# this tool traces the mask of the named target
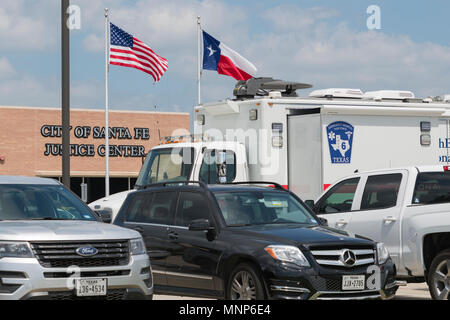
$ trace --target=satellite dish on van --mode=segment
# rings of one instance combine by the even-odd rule
[[[270,92],[276,91],[281,93],[281,97],[297,97],[296,90],[300,89],[304,89],[311,88],[313,85],[302,83],[285,81],[281,80],[274,79],[269,77],[262,77],[260,78],[252,78],[246,81],[238,81],[233,91],[233,95],[238,99],[251,99],[257,96],[269,96]]]

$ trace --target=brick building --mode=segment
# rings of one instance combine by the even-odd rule
[[[62,173],[61,142],[62,144],[61,113],[60,109],[23,107],[0,107],[0,175],[17,175],[61,178]],[[189,131],[189,113],[142,112],[138,111],[110,111],[109,117],[110,135],[110,191],[114,193],[132,188],[137,177],[142,163],[142,158],[151,148],[159,143],[162,137],[171,135],[176,129]],[[104,196],[105,158],[105,115],[103,110],[72,109],[70,138],[71,148],[71,187],[73,191],[81,196],[81,184],[87,184],[87,202],[93,201]]]

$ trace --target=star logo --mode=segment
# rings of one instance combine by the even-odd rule
[[[344,251],[343,251],[339,259],[346,267],[350,267],[354,266],[357,261],[357,260],[356,256],[354,252],[350,250],[346,250]]]
[[[213,49],[211,45],[208,47],[206,48],[208,49],[210,53],[209,54],[209,58],[211,56],[216,52],[218,51],[214,50]]]
[[[328,137],[330,140],[334,140],[335,138],[335,134],[332,130],[330,133],[329,131]]]

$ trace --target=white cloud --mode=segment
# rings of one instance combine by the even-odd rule
[[[33,76],[26,75],[17,78],[0,81],[0,87],[1,105],[11,105],[32,106],[55,107],[60,105],[59,91],[53,89],[57,88],[57,83],[56,79],[46,79],[47,81],[33,77]]]
[[[103,36],[103,38],[94,34],[89,34],[83,41],[83,45],[86,51],[91,52],[100,52],[105,49],[105,41]]]
[[[449,92],[450,74],[447,69],[450,62],[450,47],[433,43],[424,43],[414,42],[408,35],[390,35],[377,31],[354,31],[342,22],[337,24],[326,19],[336,16],[330,13],[315,18],[312,12],[309,27],[301,32],[295,29],[289,30],[298,18],[295,10],[285,11],[276,9],[267,10],[263,15],[273,26],[276,31],[258,35],[258,41],[250,42],[249,55],[260,69],[259,75],[270,75],[288,80],[313,83],[316,88],[331,87],[354,87],[366,90],[391,89],[411,89],[419,96],[437,95]],[[275,21],[271,15],[274,11],[278,13]]]
[[[263,13],[262,17],[271,22],[274,28],[278,30],[293,32],[291,31],[302,32],[306,31],[306,28],[313,26],[322,21],[338,16],[340,14],[337,10],[324,7],[301,8],[295,5],[282,5],[268,10]]]
[[[180,48],[184,45],[191,44],[196,49],[197,36],[196,29],[197,25],[196,20],[197,16],[201,16],[203,27],[212,32],[224,32],[230,40],[232,35],[236,35],[235,31],[241,28],[240,24],[247,26],[247,14],[237,6],[227,4],[223,1],[217,0],[141,0],[131,7],[127,1],[116,1],[114,6],[110,5],[110,18],[112,22],[143,41],[160,48]],[[100,38],[104,38],[104,28],[103,11],[106,4],[111,2],[79,0],[79,4],[83,13],[84,25],[91,26],[90,31]]]
[[[6,57],[0,57],[0,105],[15,105],[50,106],[56,106],[59,92],[55,92],[53,85],[56,85],[56,79],[52,78],[42,82],[43,79],[38,79],[34,76],[29,74],[20,74]]]
[[[3,44],[2,51],[25,50],[42,50],[56,44],[56,39],[59,29],[54,27],[51,17],[56,17],[60,9],[59,4],[51,0],[32,1],[26,0],[15,0],[13,1],[2,1],[0,9],[0,42]]]
[[[13,67],[9,61],[6,57],[0,57],[0,79],[10,78],[11,77],[15,76],[17,72],[16,71]]]
[[[104,106],[104,99],[105,93],[104,84],[92,80],[79,82],[80,81],[71,82],[71,107],[75,108],[86,107],[92,108]],[[89,102],[89,104],[85,103]]]

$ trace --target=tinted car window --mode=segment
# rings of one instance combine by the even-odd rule
[[[330,190],[319,203],[317,212],[320,214],[326,214],[343,212],[347,212],[351,211],[353,201],[358,184],[360,178],[352,178],[343,181],[339,183]]]
[[[177,192],[158,192],[150,193],[144,192],[136,195],[132,200],[130,204],[126,219],[125,220],[129,222],[151,223],[156,224],[173,224],[173,210],[176,203]]]
[[[150,207],[153,196],[151,193],[139,193],[134,195],[130,202],[126,216],[125,220],[131,222],[145,222],[145,218],[144,213],[147,212],[143,209],[146,207]]]
[[[402,174],[398,173],[399,174],[390,174],[369,176],[367,180],[365,188],[363,194],[361,205],[361,210],[378,209],[387,208],[395,206],[397,202],[398,193],[400,186],[402,178]]]
[[[450,172],[428,172],[424,173],[419,173],[417,177],[415,188],[412,201],[413,204],[431,204],[446,203],[450,202]]]
[[[234,152],[229,150],[224,152],[217,150],[206,150],[203,162],[200,171],[200,181],[204,182],[208,184],[212,184],[221,183],[219,180],[218,163],[223,163],[225,160],[226,176],[226,182],[231,182],[235,180],[236,174],[236,156]],[[224,159],[220,159],[221,156]]]
[[[316,221],[306,208],[288,193],[280,192],[256,192],[252,191],[246,192],[222,192],[214,193],[225,221],[228,226],[247,224],[251,225],[264,224],[291,223],[316,224]]]
[[[183,226],[188,226],[191,221],[199,219],[210,219],[209,211],[207,199],[205,196],[199,193],[189,192],[182,192],[180,196],[176,225]]]
[[[6,185],[0,185],[0,220],[18,220],[41,219],[81,220],[86,220],[97,221],[92,213],[77,197],[64,187],[59,185]]]

